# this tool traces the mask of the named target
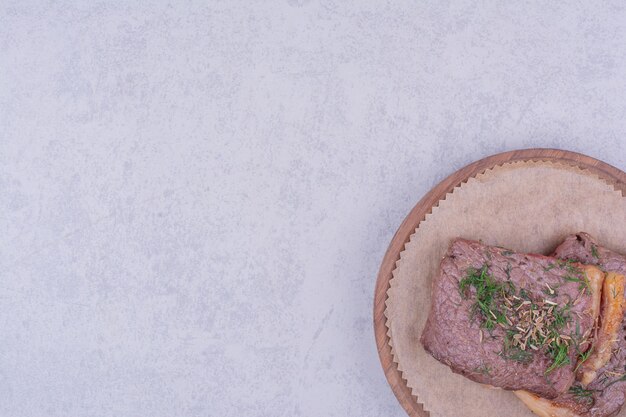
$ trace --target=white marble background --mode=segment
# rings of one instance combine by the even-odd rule
[[[0,376],[0,416],[403,416],[379,366],[372,329],[372,300],[376,271],[391,237],[407,212],[431,186],[467,163],[496,152],[527,147],[556,147],[582,152],[626,169],[626,155],[621,146],[626,127],[626,12],[623,2],[562,2],[386,1],[86,1],[4,1],[0,2]]]

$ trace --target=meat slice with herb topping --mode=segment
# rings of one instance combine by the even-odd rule
[[[480,242],[456,238],[441,263],[439,274],[433,283],[430,313],[421,337],[422,345],[434,358],[447,365],[455,372],[475,381],[509,390],[525,390],[547,398],[554,398],[568,390],[573,383],[577,356],[586,350],[599,308],[599,296],[604,274],[596,267],[539,255],[515,253],[504,248],[488,246]]]
[[[579,233],[568,237],[556,249],[555,256],[565,260],[576,261],[597,265],[606,272],[606,279],[603,290],[601,315],[598,328],[591,348],[579,356],[579,367],[577,381],[568,392],[554,399],[548,400],[523,392],[516,392],[517,396],[539,416],[554,416],[558,415],[588,417],[608,417],[617,415],[626,400],[626,325],[624,319],[624,288],[626,272],[626,257],[601,246],[588,233]]]

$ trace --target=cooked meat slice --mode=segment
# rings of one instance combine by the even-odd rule
[[[554,256],[563,260],[571,259],[581,263],[601,266],[603,270],[626,275],[626,258],[621,254],[601,246],[587,233],[582,232],[577,234],[568,236],[555,250]]]
[[[623,321],[624,311],[624,275],[608,272],[603,285],[602,296],[602,312],[600,320],[600,325],[597,335],[593,341],[593,345],[581,366],[582,373],[581,382],[583,386],[589,385],[596,377],[598,371],[608,363],[611,356],[618,343],[618,333]]]
[[[611,409],[607,415],[605,409],[593,408],[594,402],[594,396],[598,395],[596,389],[586,389],[596,378],[598,370],[602,369],[610,360],[618,341],[624,310],[624,276],[610,272],[606,274],[602,290],[602,308],[600,318],[601,323],[594,340],[592,347],[579,358],[580,376],[580,384],[576,384],[569,392],[552,400],[548,400],[531,393],[522,390],[514,392],[533,412],[541,417],[577,417],[590,415],[597,417],[610,415]]]
[[[453,371],[478,382],[510,390],[526,390],[546,398],[553,398],[567,391],[574,379],[577,352],[586,350],[597,315],[600,293],[596,290],[601,287],[604,274],[596,268],[540,255],[514,253],[507,249],[487,246],[479,242],[458,239],[453,242],[441,263],[439,275],[433,281],[431,308],[421,340],[426,350],[439,361],[449,366]]]
[[[564,260],[570,260],[597,265],[607,272],[604,288],[599,327],[592,350],[583,353],[580,358],[582,374],[578,377],[588,384],[577,383],[566,393],[553,400],[538,399],[527,393],[516,393],[532,410],[541,415],[535,409],[543,405],[545,410],[568,410],[581,417],[611,417],[618,414],[626,400],[626,330],[624,324],[624,276],[626,272],[626,257],[601,246],[587,233],[579,233],[568,237],[556,250],[554,255]],[[610,354],[607,362],[607,349]]]
[[[574,408],[567,407],[526,391],[515,391],[515,395],[534,413],[540,417],[579,417],[579,415]]]
[[[596,267],[591,265],[585,265],[580,269],[582,269],[592,295],[591,301],[592,301],[591,305],[589,308],[589,314],[596,319],[595,325],[600,314],[602,298],[602,293],[603,289],[614,289],[617,282],[616,280],[611,281],[611,285],[607,287],[606,280],[606,274]],[[583,347],[586,349],[588,345]],[[583,348],[579,346],[579,348]]]

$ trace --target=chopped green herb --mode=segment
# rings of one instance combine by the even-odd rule
[[[596,245],[592,245],[591,250],[592,256],[597,259],[599,259],[598,250],[597,252],[597,247]]]
[[[479,366],[475,368],[474,367],[474,372],[486,375],[490,375],[491,371],[491,369],[488,365],[484,364],[483,364]]]
[[[576,384],[569,388],[569,393],[575,397],[577,402],[583,402],[589,404],[587,405],[591,405],[594,403],[593,394],[596,391],[583,388],[580,384]]]
[[[532,360],[533,354],[529,351],[523,350],[518,346],[513,346],[513,340],[514,332],[510,331],[507,331],[504,341],[503,348],[498,354],[505,359],[512,360],[523,363],[528,363]]]
[[[575,373],[583,363],[588,359],[591,354],[593,350],[593,347],[592,347],[585,352],[580,354],[579,353],[578,359],[580,360],[579,361],[575,369],[574,370]]]
[[[578,275],[582,274],[582,269],[572,264],[576,262],[575,261],[570,259],[566,262],[565,266],[566,270],[571,273]]]
[[[552,364],[545,372],[546,375],[552,372],[553,370],[563,366],[570,363],[568,355],[568,346],[564,344],[556,345],[552,346],[549,346],[548,353],[553,359],[554,362]]]
[[[556,266],[554,263],[549,263],[547,267],[544,267],[544,270],[547,271],[551,270],[552,269]]]
[[[530,300],[530,297],[527,291],[523,288],[519,290],[519,297],[520,297],[526,300]]]
[[[503,324],[507,323],[506,315],[497,307],[496,297],[501,296],[505,296],[511,292],[514,292],[515,288],[512,282],[508,282],[504,284],[496,282],[488,272],[488,266],[484,264],[480,271],[473,268],[467,269],[467,276],[460,281],[459,288],[461,295],[465,297],[469,288],[474,288],[476,293],[476,300],[472,308],[472,315],[479,314],[483,319],[482,326],[490,331],[494,329],[497,324]]]
[[[509,250],[506,250],[501,252],[501,254],[504,256],[509,256],[514,254],[514,252]]]
[[[554,320],[553,324],[556,329],[560,329],[561,328],[566,324],[568,319],[569,319],[569,312],[570,306],[566,304],[563,308],[559,309],[558,306],[553,312]]]
[[[583,282],[581,278],[577,277],[573,277],[568,275],[563,276],[563,278],[565,281],[574,282]]]
[[[529,363],[532,359],[533,354],[529,351],[525,351],[518,347],[513,347],[508,350],[500,352],[500,356],[508,360],[512,360],[523,363]]]
[[[570,301],[566,305],[561,308],[558,307],[553,310],[553,320],[548,329],[548,334],[542,341],[543,345],[548,339],[551,342],[547,344],[547,353],[553,360],[552,364],[546,371],[547,375],[555,369],[570,363],[569,354],[569,345],[560,339],[560,330],[567,324],[570,319],[570,310],[572,305]],[[576,326],[579,327],[578,321]]]
[[[578,275],[582,274],[582,269],[575,265],[579,262],[575,259],[571,258],[568,259],[564,260],[557,260],[556,262],[559,267],[564,269],[573,274]]]
[[[579,283],[579,288],[580,290],[585,289],[585,288],[590,289],[590,285],[586,275],[584,273],[582,277],[575,277],[568,275],[566,275],[562,278],[566,281]]]

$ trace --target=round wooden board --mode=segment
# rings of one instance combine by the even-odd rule
[[[400,257],[400,253],[419,224],[432,209],[452,190],[469,179],[491,168],[508,162],[523,161],[551,161],[570,165],[589,170],[608,182],[613,184],[616,189],[621,191],[622,195],[626,195],[626,173],[606,163],[585,155],[565,150],[533,148],[502,153],[490,156],[475,162],[457,171],[445,179],[427,193],[409,213],[396,232],[384,256],[377,278],[374,300],[374,330],[379,355],[383,370],[390,385],[399,402],[411,417],[429,417],[429,413],[425,411],[418,398],[412,395],[393,360],[387,334],[386,319],[384,313],[387,294],[395,265]]]

